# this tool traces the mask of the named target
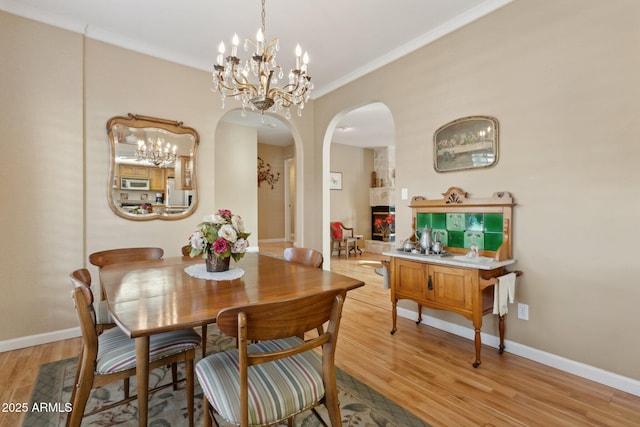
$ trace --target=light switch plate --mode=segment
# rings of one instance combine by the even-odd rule
[[[404,200],[408,200],[408,189],[406,188],[402,188],[401,191],[401,199]]]
[[[527,304],[518,303],[518,318],[524,320],[528,320],[529,318],[529,309]]]

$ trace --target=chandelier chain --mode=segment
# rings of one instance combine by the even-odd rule
[[[266,17],[265,4],[266,0],[262,0],[262,8],[261,17],[262,31],[266,36],[266,26],[265,21],[266,23]]]

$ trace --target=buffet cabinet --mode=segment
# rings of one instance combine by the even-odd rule
[[[426,253],[417,250],[411,251],[399,250],[383,253],[390,257],[390,293],[392,305],[392,335],[397,332],[397,301],[404,299],[416,302],[418,306],[418,325],[422,322],[422,307],[456,313],[472,321],[474,331],[475,359],[472,366],[477,367],[481,362],[481,332],[483,316],[493,312],[494,293],[499,277],[509,273],[506,267],[516,262],[511,256],[511,242],[510,233],[512,199],[508,193],[496,193],[493,198],[474,202],[466,198],[466,193],[457,188],[450,188],[443,200],[429,201],[422,197],[414,198],[411,206],[413,210],[413,228],[425,226],[424,214],[450,214],[457,219],[464,218],[467,212],[474,222],[473,229],[474,235],[483,237],[485,228],[482,220],[478,224],[478,219],[488,212],[488,222],[496,218],[492,215],[499,215],[503,223],[499,238],[500,246],[491,251],[490,243],[496,241],[496,237],[492,235],[487,249],[481,241],[482,250],[474,257],[468,257],[469,248],[465,248],[463,244],[455,246],[456,240],[452,230],[448,230],[446,221],[440,222],[438,235],[452,231],[451,246],[444,245],[445,252],[440,254]],[[498,321],[500,338],[499,353],[504,351],[505,316],[500,316]],[[494,232],[489,225],[487,234]],[[436,218],[428,226],[438,223]],[[428,217],[429,222],[434,218]]]
[[[392,335],[397,331],[397,305],[399,300],[406,299],[417,302],[418,324],[422,322],[422,307],[453,312],[463,316],[471,321],[474,329],[475,355],[473,366],[477,367],[481,362],[481,330],[484,315],[493,313],[494,289],[498,277],[507,273],[505,266],[516,261],[512,260],[487,265],[490,269],[482,269],[467,265],[461,260],[458,265],[441,265],[442,259],[427,260],[419,259],[419,255],[411,259],[401,254],[390,256],[392,316]],[[500,343],[500,354],[504,349],[504,316],[500,316],[499,321]]]

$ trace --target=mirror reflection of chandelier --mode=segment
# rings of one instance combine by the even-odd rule
[[[135,154],[137,160],[159,167],[165,167],[170,165],[175,161],[176,157],[177,146],[174,144],[172,148],[170,143],[164,144],[164,140],[158,136],[155,141],[155,143],[151,137],[146,143],[143,139],[138,140],[138,145]]]
[[[295,51],[296,67],[289,72],[287,84],[280,87],[275,86],[284,76],[283,70],[276,62],[276,53],[279,49],[279,41],[276,37],[269,42],[265,43],[265,0],[262,0],[262,26],[257,33],[256,40],[246,39],[244,45],[244,50],[248,52],[249,44],[255,46],[255,51],[251,57],[245,60],[243,64],[237,54],[239,40],[237,34],[233,34],[231,56],[224,57],[225,49],[224,42],[220,43],[218,51],[217,62],[214,66],[212,90],[221,94],[221,105],[223,109],[226,96],[231,96],[242,103],[242,117],[246,116],[246,107],[250,106],[252,110],[257,109],[263,113],[268,110],[275,111],[285,110],[286,119],[290,118],[290,106],[297,106],[298,116],[302,115],[305,103],[309,100],[310,92],[313,88],[311,77],[307,75],[307,69],[309,57],[306,51],[302,56],[302,50],[298,44]],[[250,77],[257,78],[257,82],[251,82]]]

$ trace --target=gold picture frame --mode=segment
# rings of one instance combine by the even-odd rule
[[[485,168],[495,166],[498,160],[499,123],[495,117],[487,116],[471,116],[458,119],[441,126],[433,135],[433,147],[434,167],[437,172],[447,172],[479,168]]]

